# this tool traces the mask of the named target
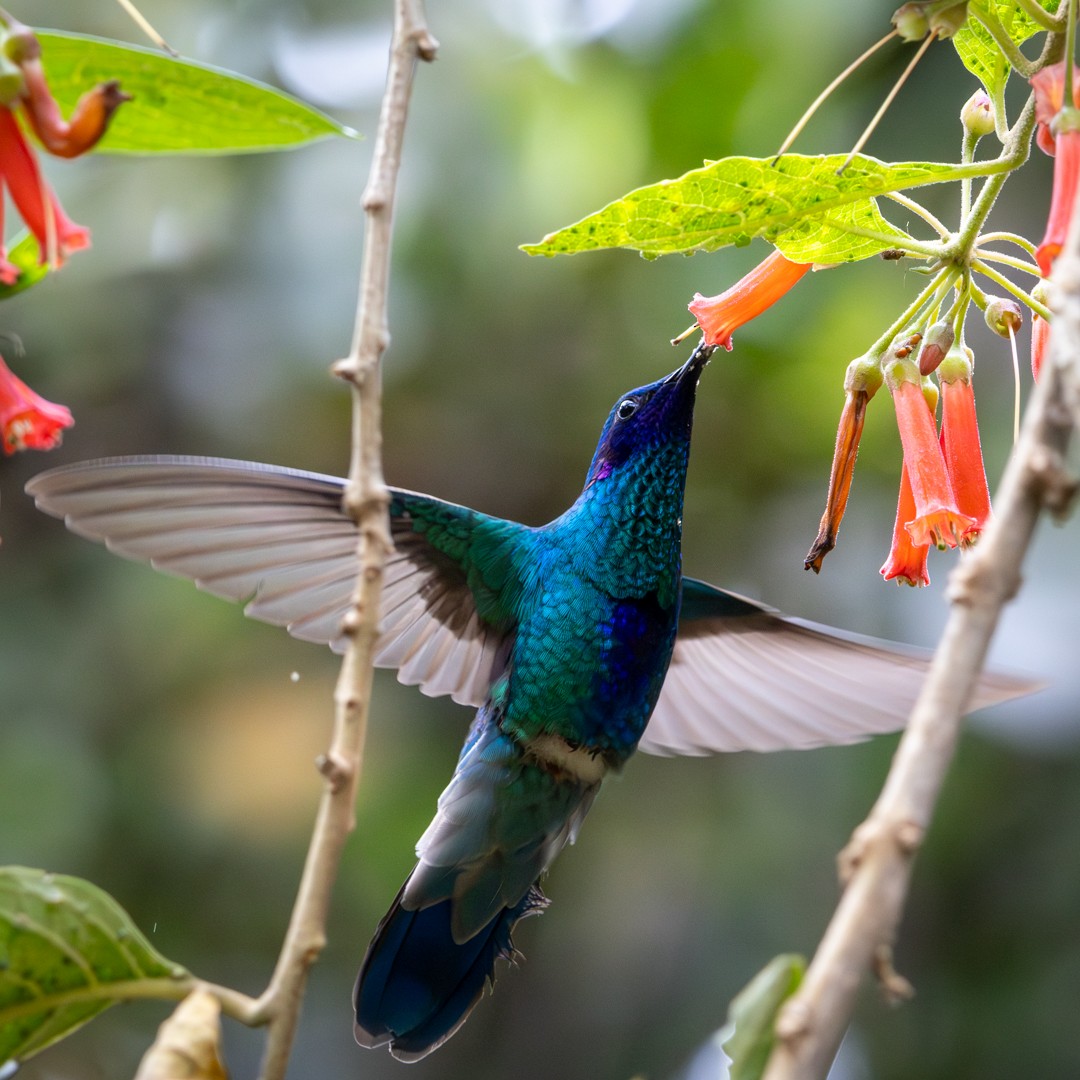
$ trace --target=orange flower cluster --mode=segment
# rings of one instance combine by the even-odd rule
[[[927,556],[931,544],[941,549],[969,545],[976,540],[990,516],[990,503],[975,412],[970,349],[952,343],[952,329],[941,322],[933,327],[924,342],[918,333],[896,342],[885,359],[868,355],[851,363],[844,386],[847,396],[839,426],[825,510],[817,537],[805,560],[806,568],[819,572],[825,555],[834,547],[847,502],[867,403],[884,381],[893,400],[903,452],[899,497],[890,553],[880,572],[885,579],[916,586],[928,585]],[[939,390],[928,374],[936,370],[940,391],[942,419],[940,435],[935,420]]]

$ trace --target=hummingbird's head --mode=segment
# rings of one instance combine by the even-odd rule
[[[613,408],[605,424],[588,473],[586,488],[619,473],[631,462],[636,466],[655,457],[662,451],[674,450],[676,458],[681,457],[683,471],[689,450],[697,382],[715,347],[701,343],[683,366],[661,380],[634,390],[622,396]]]

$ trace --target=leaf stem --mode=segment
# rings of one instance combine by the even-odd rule
[[[898,192],[888,192],[886,197],[916,214],[934,229],[942,239],[948,240],[952,237],[952,233],[933,213],[913,199]]]
[[[971,263],[973,270],[989,278],[1008,291],[1042,318],[1049,320],[1053,317],[1047,308],[1005,276],[984,263],[980,258]]]
[[[995,242],[1007,242],[1012,243],[1022,248],[1034,258],[1036,251],[1036,246],[1024,237],[1017,234],[1001,231],[982,234],[979,239],[980,244]]]
[[[1034,73],[1037,66],[1027,59],[1001,24],[989,5],[985,6],[971,5],[969,9],[971,15],[979,21],[991,36],[1013,69],[1026,79]]]
[[[1031,262],[995,251],[988,251],[981,246],[974,253],[976,259],[989,262],[993,262],[1008,266],[1041,279],[1042,275],[1038,266]]]
[[[1015,0],[1016,4],[1035,22],[1045,29],[1050,31],[1057,32],[1063,29],[1064,23],[1060,4],[1058,13],[1053,15],[1046,11],[1037,0]],[[1067,4],[1068,0],[1064,0]]]
[[[358,573],[353,605],[342,626],[348,642],[335,695],[335,715],[329,750],[319,764],[325,783],[302,876],[286,937],[269,986],[259,1000],[257,1014],[270,1024],[260,1075],[261,1080],[284,1080],[308,972],[323,947],[331,891],[346,838],[355,826],[354,808],[365,739],[384,564],[391,545],[387,508],[390,497],[382,476],[381,443],[380,360],[389,343],[387,304],[394,201],[405,127],[417,60],[433,60],[438,46],[428,29],[420,0],[395,0],[390,59],[368,181],[362,197],[366,227],[355,329],[351,350],[333,369],[352,386],[353,424],[349,478],[343,504],[358,525]]]

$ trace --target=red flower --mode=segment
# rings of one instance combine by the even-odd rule
[[[758,266],[725,292],[713,297],[703,297],[699,292],[688,306],[704,335],[706,344],[724,346],[729,352],[732,348],[732,332],[763,312],[789,291],[810,268],[811,264],[790,262],[779,251],[775,251]]]
[[[70,253],[89,246],[89,230],[75,224],[66,216],[41,174],[38,164],[12,112],[21,105],[31,128],[49,152],[64,157],[74,157],[93,147],[106,131],[114,110],[129,97],[121,92],[115,80],[101,84],[82,96],[69,122],[65,122],[49,90],[41,60],[41,47],[33,32],[1,11],[3,26],[3,48],[9,76],[0,105],[0,184],[7,186],[16,207],[38,242],[42,261],[58,268]],[[0,282],[13,285],[20,271],[8,261],[0,244]]]
[[[1055,156],[1055,140],[1057,133],[1054,129],[1054,121],[1065,105],[1064,94],[1065,62],[1061,61],[1041,69],[1029,81],[1035,93],[1036,118],[1038,126],[1036,140],[1041,149],[1050,156]],[[1074,66],[1073,75],[1073,99],[1070,105],[1075,105],[1077,97],[1080,92],[1080,70]]]
[[[1064,243],[1080,178],[1080,113],[1075,104],[1077,93],[1080,88],[1080,72],[1074,69],[1072,99],[1067,104],[1064,99],[1064,61],[1042,69],[1029,80],[1035,91],[1038,145],[1046,152],[1055,156],[1055,162],[1050,212],[1045,236],[1036,251],[1036,259],[1044,277],[1049,276],[1052,266]]]
[[[4,453],[9,455],[19,450],[28,449],[49,450],[61,443],[61,430],[73,424],[72,414],[65,406],[46,401],[14,375],[0,356],[0,437]]]
[[[973,543],[984,528],[991,512],[990,499],[985,473],[975,409],[971,362],[965,351],[958,348],[951,351],[939,369],[942,404],[942,418],[940,443],[958,509],[973,520],[973,525],[960,537],[964,546]]]
[[[898,426],[915,505],[915,516],[904,524],[916,546],[931,543],[941,548],[958,546],[962,537],[975,525],[974,520],[958,510],[950,483],[937,433],[933,414],[923,394],[918,369],[909,359],[893,361],[886,369],[885,376],[893,397]]]
[[[1036,260],[1044,277],[1050,274],[1054,261],[1062,249],[1068,229],[1080,177],[1080,127],[1061,131],[1057,135],[1051,203],[1046,232],[1036,251]],[[1080,113],[1070,109],[1071,114],[1080,122]]]
[[[88,247],[90,242],[89,230],[72,222],[67,216],[42,176],[36,159],[10,110],[0,106],[0,180],[7,186],[16,207],[38,242],[42,260],[58,268],[72,252]],[[0,248],[0,281],[12,285],[19,275],[19,269],[8,262]]]
[[[927,566],[929,544],[915,544],[905,524],[916,517],[916,507],[908,470],[905,463],[902,467],[897,513],[894,526],[892,543],[888,559],[879,570],[885,580],[896,580],[898,584],[906,584],[913,587],[928,586],[930,582]]]
[[[852,362],[848,367],[845,379],[846,398],[839,423],[827,495],[826,507],[821,519],[817,536],[804,561],[804,568],[819,574],[824,557],[834,548],[849,496],[858,449],[864,425],[867,404],[882,384],[881,366],[876,360],[863,357]]]

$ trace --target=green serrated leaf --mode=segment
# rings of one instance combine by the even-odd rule
[[[961,62],[978,78],[992,98],[996,100],[1003,89],[1011,71],[1011,65],[989,32],[978,19],[976,13],[981,12],[994,16],[1017,47],[1043,29],[1015,3],[1008,0],[970,0],[968,18],[964,25],[951,39]],[[1048,7],[1049,0],[1042,0],[1042,7]]]
[[[235,74],[140,47],[80,35],[37,30],[51,90],[67,116],[83,92],[102,82],[115,78],[134,100],[123,105],[113,117],[108,133],[95,150],[102,153],[174,153],[213,154],[252,152],[292,148],[331,136],[356,136],[354,132],[317,110],[276,89]]]
[[[9,298],[28,289],[45,278],[49,271],[48,265],[40,261],[39,245],[33,235],[24,232],[7,253],[7,261],[20,270],[19,276],[12,285],[0,284],[0,300]]]
[[[880,194],[991,172],[984,163],[971,166],[917,162],[890,164],[859,154],[838,177],[845,155],[811,156],[791,154],[778,160],[734,156],[710,163],[677,179],[639,188],[584,219],[521,249],[530,254],[551,255],[618,247],[634,249],[647,256],[715,250],[731,244],[740,245],[761,236],[800,262],[852,262],[904,243],[905,234],[885,221],[874,200]],[[866,231],[882,234],[875,237],[860,234]]]
[[[20,867],[0,867],[0,1062],[25,1059],[63,1037],[117,1001],[135,997],[177,997],[195,981],[189,974],[157,953],[119,905],[99,888],[81,879]]]
[[[732,1058],[729,1072],[730,1080],[758,1080],[763,1073],[775,1041],[774,1028],[779,1009],[801,984],[805,971],[805,958],[792,954],[784,954],[776,957],[751,980],[733,1000],[729,1009],[728,1022],[719,1036],[722,1048]]]

